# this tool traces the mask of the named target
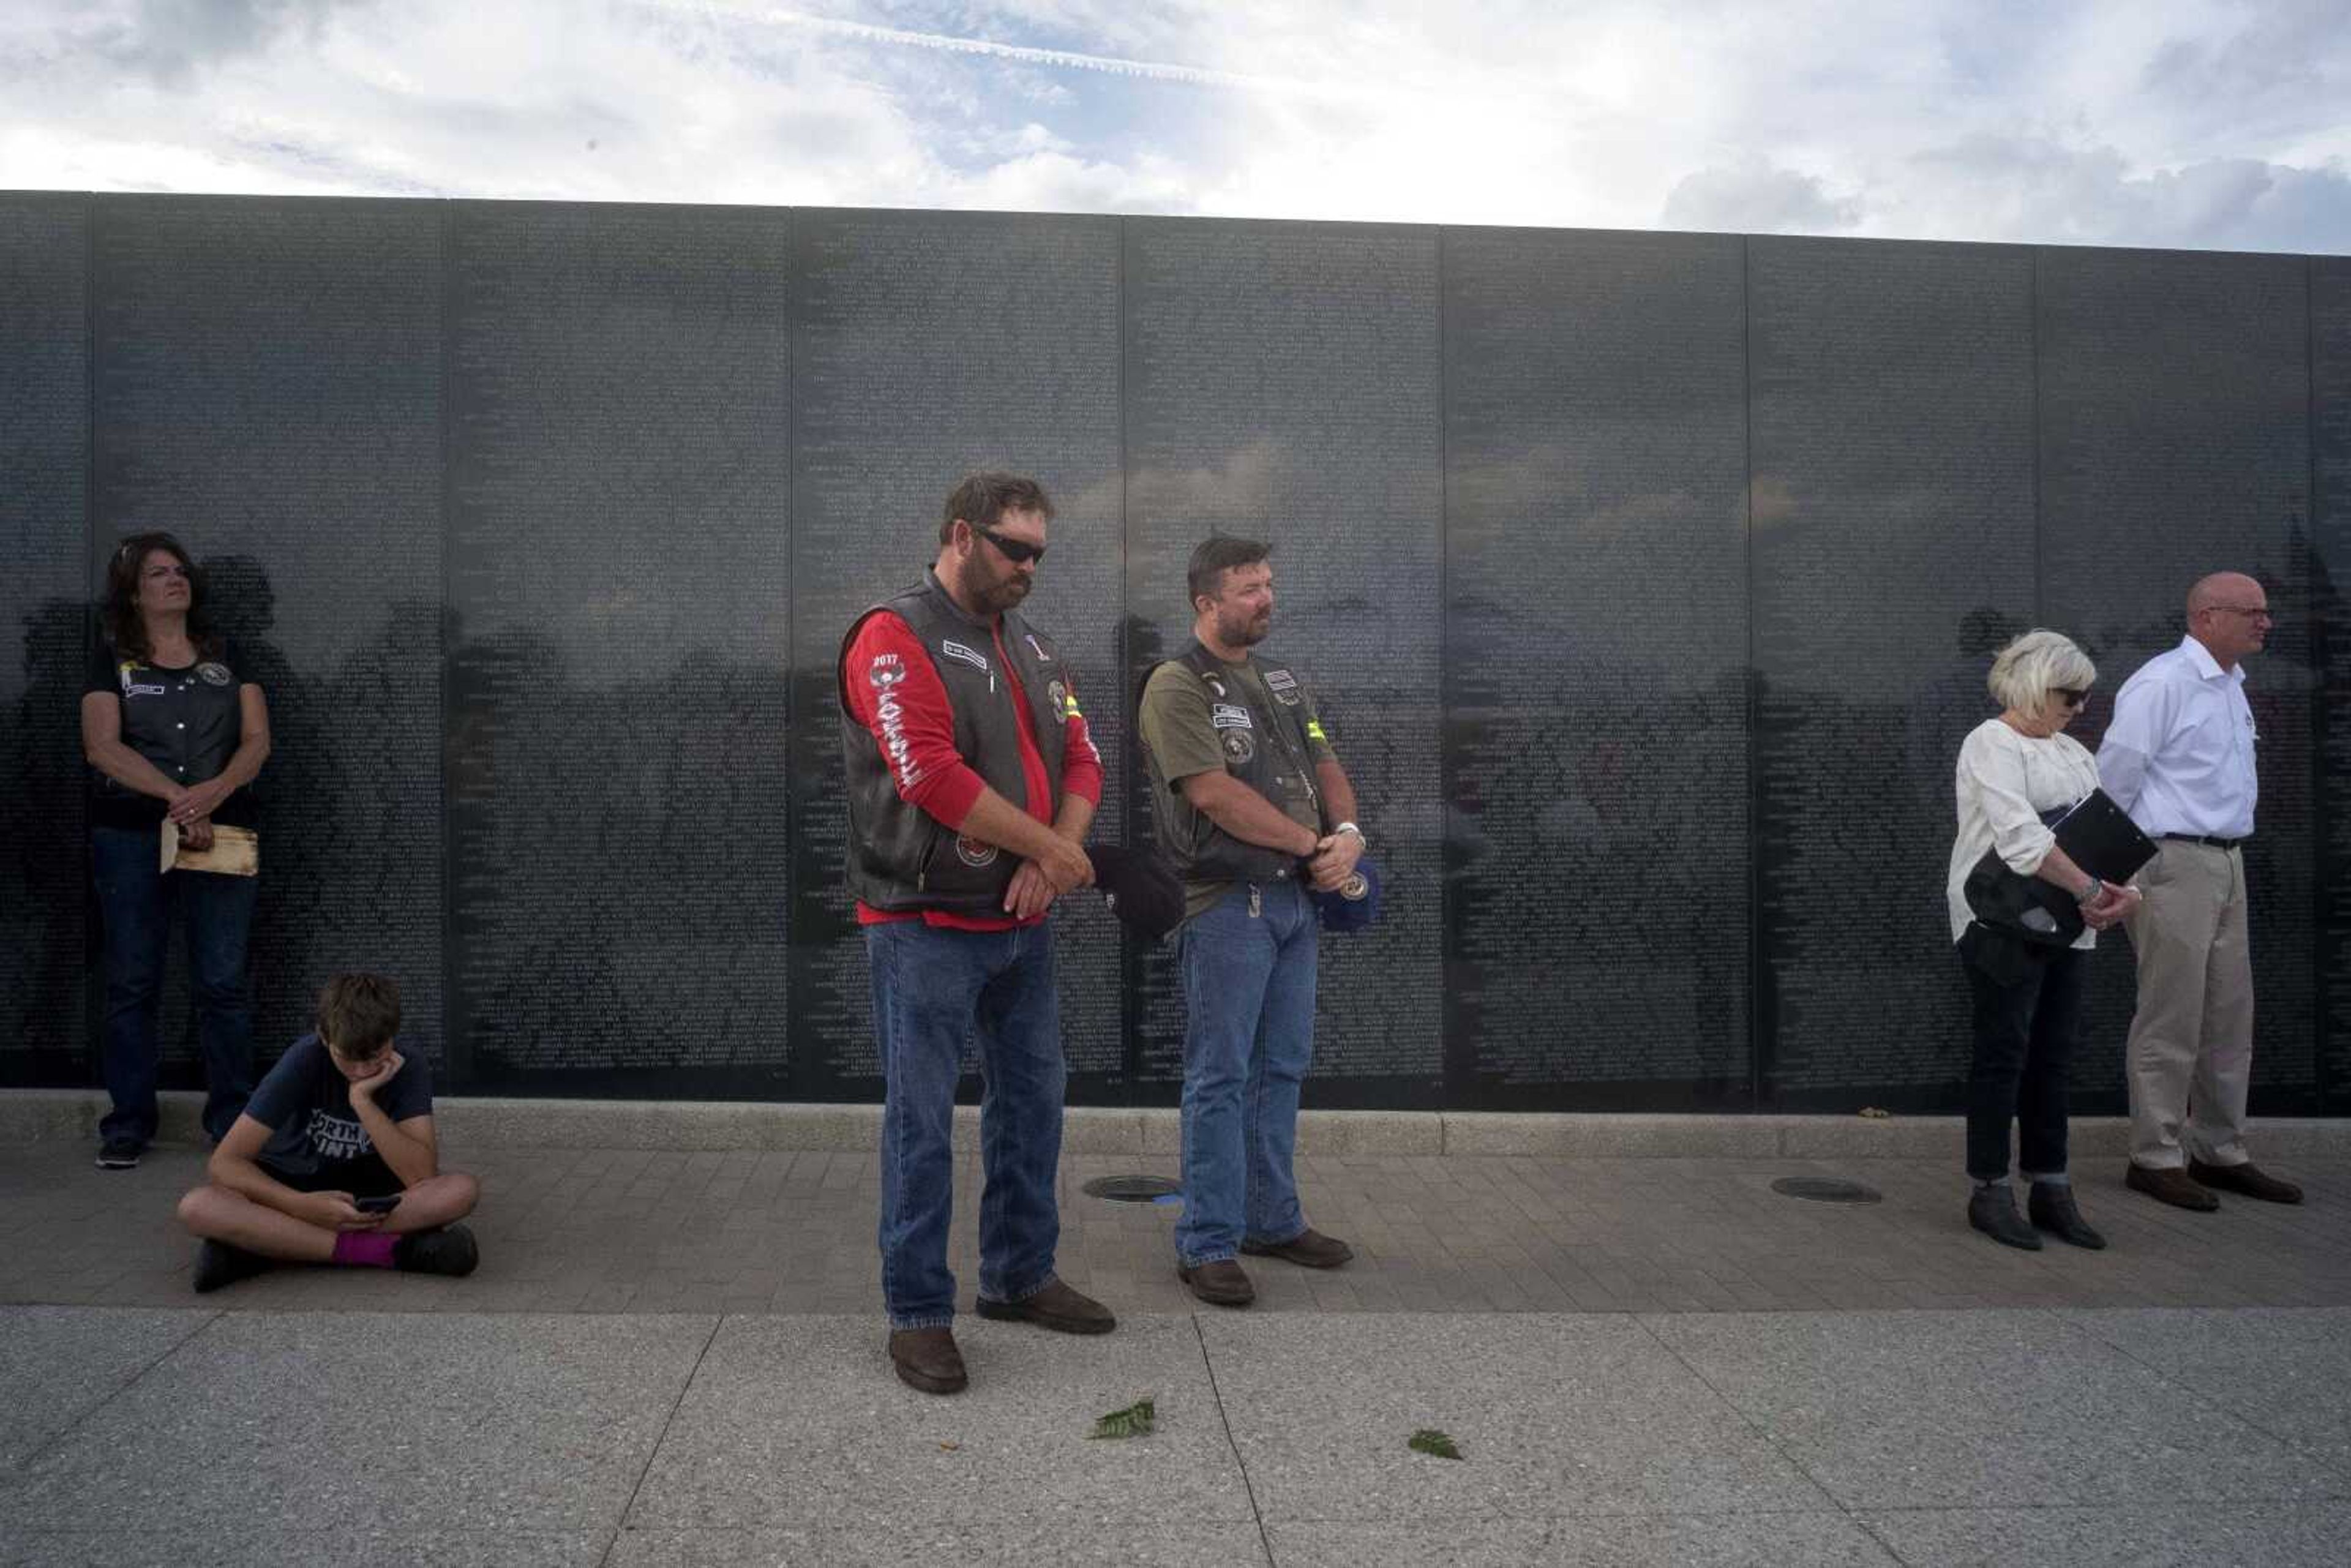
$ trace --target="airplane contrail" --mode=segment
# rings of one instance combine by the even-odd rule
[[[856,41],[1007,59],[1037,66],[1259,92],[1332,99],[1353,99],[1368,95],[1364,89],[1298,79],[1220,71],[1195,67],[1007,44],[987,39],[919,32],[818,16],[780,9],[747,10],[677,0],[643,0],[651,8],[731,23],[751,23],[804,30]]]

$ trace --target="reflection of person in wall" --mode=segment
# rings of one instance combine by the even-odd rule
[[[1334,891],[1349,883],[1364,847],[1353,787],[1327,739],[1308,691],[1291,669],[1251,653],[1270,630],[1275,595],[1267,545],[1215,536],[1194,550],[1188,572],[1196,643],[1185,656],[1162,664],[1146,678],[1138,718],[1161,846],[1185,881],[1186,919],[1177,937],[1187,1012],[1182,1117],[1184,1207],[1176,1232],[1179,1276],[1200,1301],[1237,1308],[1254,1301],[1254,1289],[1236,1253],[1275,1256],[1310,1268],[1335,1268],[1353,1257],[1347,1244],[1310,1228],[1298,1204],[1293,1163],[1301,1086],[1311,1061],[1319,920],[1309,889]]]
[[[252,827],[250,786],[270,751],[270,731],[265,694],[239,667],[236,652],[214,632],[206,612],[204,580],[184,549],[167,533],[144,533],[126,539],[110,559],[103,611],[104,642],[94,654],[80,709],[84,754],[96,773],[90,812],[93,867],[103,923],[104,1010],[100,1066],[112,1107],[100,1124],[100,1168],[131,1168],[157,1129],[157,1019],[167,947],[175,913],[185,920],[194,1006],[209,1091],[202,1124],[215,1142],[226,1133],[250,1092],[252,1024],[246,977],[247,943],[256,890],[254,877],[193,871],[159,872],[159,831],[167,818],[191,849],[211,848],[215,824]]]
[[[2195,1210],[2216,1209],[2215,1188],[2272,1202],[2299,1203],[2302,1190],[2252,1165],[2243,1139],[2252,1055],[2253,999],[2242,843],[2252,832],[2257,791],[2254,720],[2243,690],[2243,658],[2261,651],[2272,622],[2262,585],[2250,576],[2219,572],[2197,581],[2188,597],[2188,632],[2179,647],[2143,664],[2120,689],[2097,761],[2108,792],[2158,844],[2158,854],[2138,875],[2146,902],[2126,926],[2137,958],[2137,999],[2125,1052],[2133,1135],[2127,1185],[2170,1205]]]
[[[200,1239],[193,1287],[202,1293],[260,1271],[276,1260],[382,1268],[457,1276],[472,1273],[479,1255],[471,1230],[457,1221],[473,1210],[479,1191],[474,1177],[439,1169],[428,1064],[395,1047],[402,1010],[397,986],[384,976],[351,972],[329,980],[318,1000],[314,1031],[293,1043],[266,1075],[208,1164],[209,1185],[188,1193],[178,1207],[181,1220]]]
[[[976,1039],[984,1079],[978,1312],[1071,1333],[1108,1333],[1113,1315],[1055,1276],[1059,1228],[1056,1189],[1065,1084],[1050,911],[1057,897],[1093,880],[1082,842],[1102,794],[1102,768],[1055,643],[1019,613],[1044,556],[1051,504],[1034,480],[998,472],[967,476],[947,497],[934,567],[920,580],[861,615],[843,640],[838,671],[850,828],[846,871],[871,960],[873,1016],[886,1086],[879,1233],[890,1360],[901,1379],[922,1391],[946,1395],[965,1387],[967,1374],[952,1333],[956,1282],[946,1260],[951,1209],[953,1105],[962,1044]]]
[[[1969,1223],[2000,1243],[2040,1250],[2043,1229],[2075,1246],[2102,1249],[2105,1240],[2080,1215],[2067,1173],[2066,1069],[2078,1039],[2087,960],[2097,933],[2137,906],[2137,889],[2106,884],[2080,868],[2058,845],[2042,814],[2069,808],[2099,788],[2097,768],[2087,748],[2063,733],[2085,704],[2096,670],[2079,647],[2059,633],[2036,629],[2011,643],[1993,659],[1987,684],[2002,712],[1975,727],[1959,747],[1956,776],[1958,829],[1949,863],[1948,899],[1953,935],[1972,996],[1973,1045],[1967,1113],[1967,1170],[1975,1186],[1969,1204]],[[2036,876],[2078,898],[2086,928],[2069,949],[2041,948],[1974,919],[1962,887],[1989,848],[2019,876]],[[2030,1185],[2027,1218],[2017,1212],[2010,1182],[2010,1129],[2016,1124],[2019,1164]]]

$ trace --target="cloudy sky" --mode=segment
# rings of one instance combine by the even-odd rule
[[[810,0],[789,10],[738,0],[9,0],[0,7],[0,187],[660,201],[1176,214],[1942,237],[2351,253],[2351,37],[2344,0],[1917,0],[1909,4],[1396,4],[1390,0]]]

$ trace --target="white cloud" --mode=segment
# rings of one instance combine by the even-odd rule
[[[1405,221],[1748,230],[2319,250],[2351,249],[2351,47],[2336,0],[2105,0],[2063,8],[2015,0],[1929,0],[1905,8],[1811,0],[1762,10],[1716,0],[1667,8],[1617,0],[1568,8],[1526,0],[1447,10],[1395,0],[1266,0],[1245,10],[1193,0],[804,0],[789,8],[747,0],[132,0],[76,5],[17,3],[0,16],[0,185],[1164,212]]]
[[[1683,178],[1667,195],[1662,215],[1663,225],[1669,228],[1754,233],[1830,234],[1851,229],[1859,218],[1859,203],[1830,196],[1818,178],[1755,160],[1737,167],[1707,169]]]

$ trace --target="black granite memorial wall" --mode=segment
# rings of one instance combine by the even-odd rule
[[[120,534],[166,526],[188,540],[273,715],[255,973],[264,1059],[298,1032],[322,975],[358,963],[392,970],[444,1091],[632,1097],[877,1099],[866,965],[841,877],[835,653],[856,612],[921,573],[954,477],[983,464],[1036,473],[1060,507],[1031,614],[1058,634],[1110,774],[1096,838],[1141,842],[1152,831],[1128,715],[1134,678],[1186,643],[1186,557],[1214,528],[1275,545],[1278,650],[1314,684],[1388,879],[1381,927],[1322,943],[1315,1105],[1498,1109],[1957,1109],[1968,1030],[1943,904],[1953,752],[1981,717],[1991,649],[2032,623],[2069,631],[2101,664],[2085,740],[2133,666],[2177,641],[2188,582],[2220,566],[2258,571],[2281,613],[2252,676],[2263,789],[2253,851],[2257,1112],[2351,1113],[2351,266],[2339,259],[1673,235],[857,211],[0,194],[0,607],[17,650],[0,668],[0,765],[18,810],[0,869],[0,1084],[91,1082],[98,1002],[76,713],[97,583]],[[1077,1102],[1172,1104],[1181,1082],[1181,999],[1167,951],[1126,941],[1091,894],[1057,917],[1064,1039]],[[2117,1110],[2131,958],[2118,938],[2097,956],[2076,1107]],[[167,1080],[196,1081],[183,1004],[165,1017]]]

